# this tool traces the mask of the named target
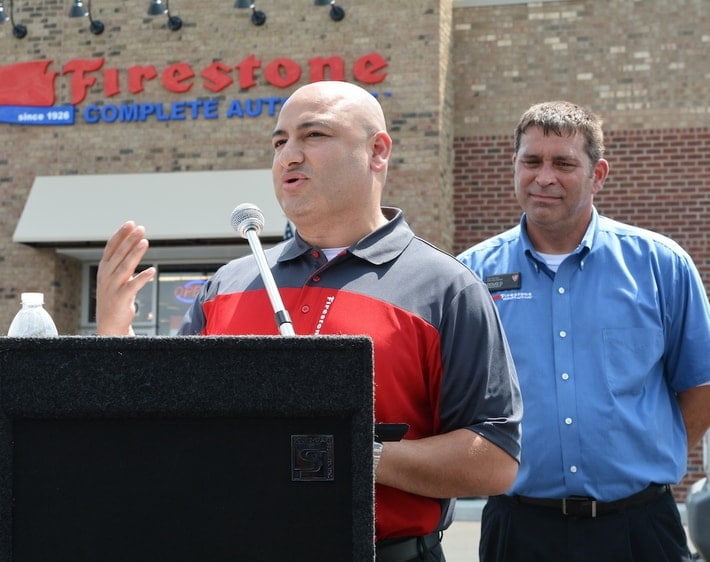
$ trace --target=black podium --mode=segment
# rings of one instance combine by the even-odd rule
[[[144,337],[120,338],[62,337],[53,339],[0,338],[0,562],[93,562],[344,561],[363,562],[374,557],[372,453],[373,425],[372,341],[364,337]]]

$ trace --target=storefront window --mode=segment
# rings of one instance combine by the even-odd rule
[[[200,289],[212,274],[214,270],[206,270],[202,269],[198,271],[181,269],[174,271],[168,271],[164,268],[160,268],[158,278],[157,335],[175,335],[179,329],[182,319],[189,307],[194,301]]]
[[[212,275],[218,267],[217,265],[186,265],[154,264],[158,272],[154,280],[141,289],[136,298],[136,315],[133,325],[136,335],[175,335],[185,314],[202,286]],[[88,272],[89,295],[85,317],[86,321],[82,323],[82,333],[87,334],[95,333],[96,325],[96,281],[97,265],[91,265]]]

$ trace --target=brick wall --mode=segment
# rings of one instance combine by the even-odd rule
[[[456,97],[455,136],[510,134],[518,115],[531,104],[546,99],[568,99],[592,107],[603,116],[610,128],[618,130],[691,128],[710,126],[710,83],[706,62],[710,39],[707,23],[708,5],[706,0],[646,0],[640,1],[618,0],[568,1],[516,4],[454,9],[454,66]]]

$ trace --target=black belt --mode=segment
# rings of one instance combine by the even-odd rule
[[[411,560],[418,557],[423,551],[425,552],[437,546],[440,542],[440,536],[439,532],[434,532],[427,535],[403,538],[387,539],[380,541],[376,543],[376,562],[402,562]],[[420,543],[424,548],[420,547]]]
[[[622,499],[610,502],[601,502],[589,497],[582,497],[576,496],[560,499],[551,499],[537,498],[517,495],[512,496],[512,500],[517,503],[559,510],[563,515],[593,518],[605,514],[624,511],[629,508],[642,506],[653,501],[663,494],[670,492],[670,486],[666,484],[652,484],[642,491]]]

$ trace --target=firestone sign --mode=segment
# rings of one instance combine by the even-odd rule
[[[257,86],[257,75],[272,86],[281,89],[289,88],[301,80],[305,67],[290,58],[281,57],[265,63],[251,53],[236,65],[230,65],[218,60],[198,70],[186,62],[177,62],[160,69],[152,65],[137,65],[122,69],[107,66],[104,58],[70,60],[61,69],[61,76],[68,80],[70,98],[67,104],[57,104],[57,79],[60,73],[52,70],[53,60],[44,60],[0,66],[0,123],[28,125],[74,125],[78,113],[86,124],[158,121],[179,121],[227,118],[252,118],[264,115],[274,116],[287,97],[235,97],[227,100],[222,93],[233,91],[248,92]],[[388,63],[380,54],[373,52],[356,59],[349,70],[353,80],[366,87],[380,84],[385,80]],[[338,56],[310,58],[305,65],[309,82],[324,80],[346,80],[346,61]],[[108,100],[120,95],[138,96],[157,83],[167,92],[193,98],[169,102],[136,102],[113,104]],[[89,89],[100,89],[107,101],[77,107],[85,100]],[[213,94],[220,94],[220,98],[207,98],[196,93],[201,90]],[[373,92],[374,95],[390,95],[385,92]]]

